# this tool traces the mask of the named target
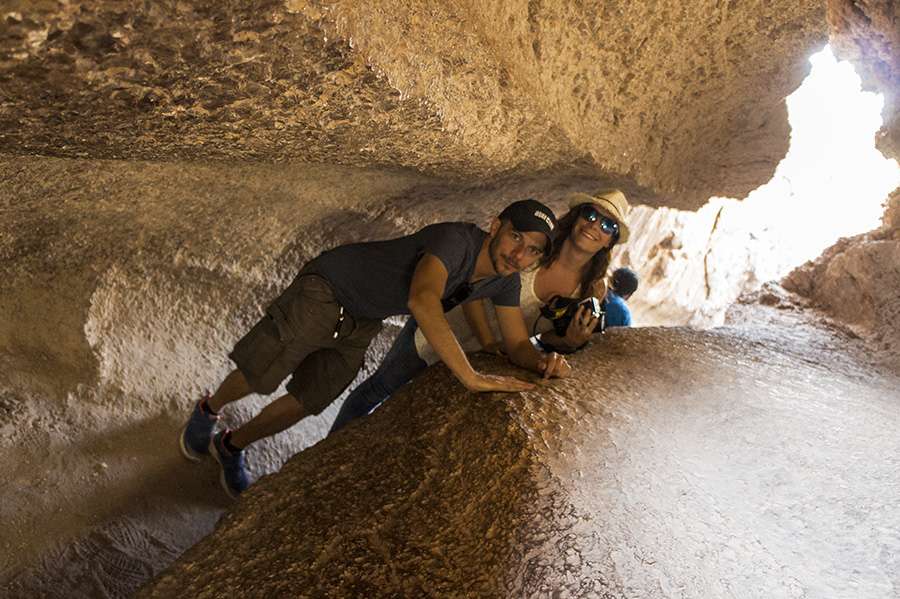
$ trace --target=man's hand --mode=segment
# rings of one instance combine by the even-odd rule
[[[543,356],[539,362],[539,368],[543,374],[543,378],[547,379],[552,377],[563,378],[567,376],[571,373],[571,368],[564,357],[555,352],[551,352]]]
[[[534,384],[512,377],[475,373],[475,376],[463,383],[468,390],[476,392],[516,392],[530,390],[534,388]]]
[[[567,328],[566,333],[563,339],[567,346],[573,349],[579,348],[589,340],[599,322],[599,318],[593,316],[589,308],[584,305],[580,305]]]

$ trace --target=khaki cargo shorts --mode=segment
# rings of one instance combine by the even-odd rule
[[[246,378],[251,388],[259,394],[269,394],[275,391],[284,379],[293,374],[287,386],[287,391],[301,402],[307,414],[318,414],[334,401],[352,381],[362,366],[367,347],[380,330],[382,321],[355,318],[342,309],[326,279],[317,274],[305,274],[301,271],[289,287],[268,307],[264,316],[236,345],[229,356]]]

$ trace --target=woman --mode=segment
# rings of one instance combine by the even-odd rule
[[[552,332],[552,322],[540,316],[540,308],[557,296],[568,298],[604,297],[606,292],[605,276],[610,260],[610,253],[615,244],[626,242],[630,234],[625,219],[629,206],[626,196],[618,189],[605,189],[594,194],[576,193],[569,197],[569,211],[557,224],[557,241],[545,264],[534,271],[521,273],[520,307],[531,335],[540,334],[543,343],[563,351],[575,351],[585,344],[599,321],[584,307],[579,308],[563,336]],[[439,359],[411,318],[374,374],[356,388],[345,400],[330,432],[338,430],[354,419],[368,414],[403,385]],[[464,351],[497,351],[499,344],[499,329],[491,308],[482,301],[474,301],[456,307],[445,315]]]

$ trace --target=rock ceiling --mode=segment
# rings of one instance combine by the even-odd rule
[[[113,0],[90,2],[6,0],[0,20],[0,154],[165,161],[313,161],[358,166],[410,167],[430,175],[481,182],[561,167],[612,179],[649,201],[696,209],[711,195],[742,196],[768,179],[787,148],[789,130],[783,98],[797,87],[808,70],[807,57],[827,41],[826,9],[819,1],[727,2],[583,2],[575,4],[536,1],[475,3],[452,0],[357,2],[334,0],[152,2]]]

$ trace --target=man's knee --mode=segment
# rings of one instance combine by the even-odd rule
[[[335,385],[330,381],[321,381],[300,376],[295,374],[286,386],[288,393],[303,410],[305,415],[317,415],[324,411],[340,394],[347,385]]]
[[[307,413],[313,415],[321,413],[337,398],[352,381],[362,366],[362,359],[357,363],[348,363],[340,352],[330,349],[324,349],[313,353],[304,360],[293,374],[286,387],[288,392],[296,398],[300,398]]]
[[[266,406],[263,411],[267,411],[277,418],[295,422],[307,415],[305,410],[303,400],[288,392]]]
[[[269,395],[275,392],[279,387],[283,379],[266,378],[264,377],[251,382],[248,380],[248,386],[256,393],[260,395]]]

